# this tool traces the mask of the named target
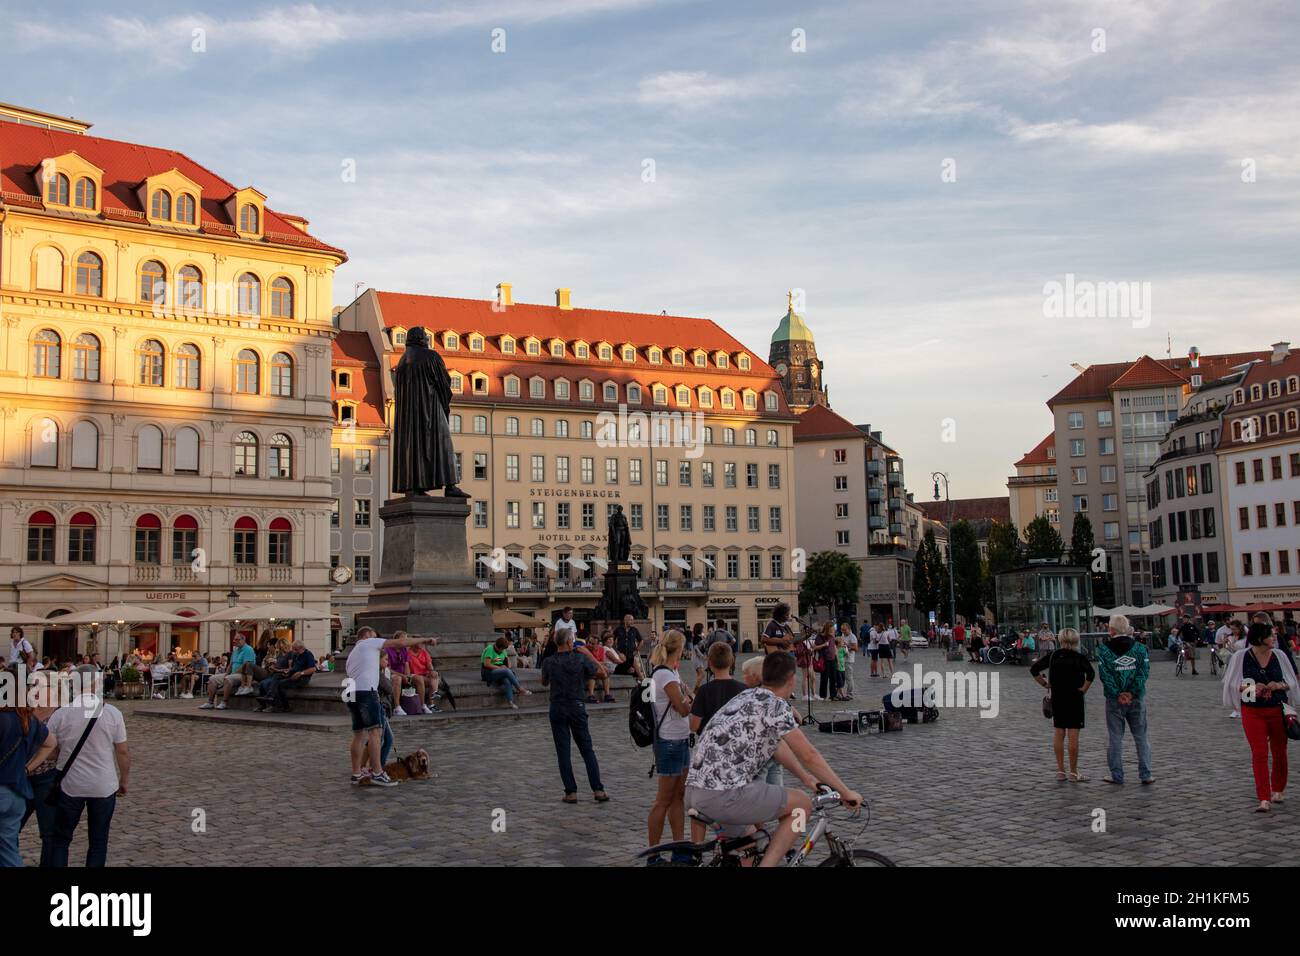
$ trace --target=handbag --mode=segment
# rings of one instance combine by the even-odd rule
[[[1300,740],[1300,719],[1297,715],[1296,709],[1288,704],[1283,704],[1283,716],[1287,737],[1292,740]]]
[[[1053,708],[1051,695],[1050,692],[1044,696],[1042,702],[1042,714],[1044,718],[1049,719],[1053,718]]]
[[[73,765],[99,718],[98,713],[88,720],[86,727],[64,766],[56,772],[55,778],[45,797],[45,803],[49,806],[55,806],[62,793],[61,784],[68,771]]]

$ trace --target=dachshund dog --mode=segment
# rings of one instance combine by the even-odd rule
[[[431,779],[433,775],[430,769],[430,759],[427,751],[420,749],[400,759],[392,761],[385,765],[384,770],[394,781],[417,780],[426,780]]]

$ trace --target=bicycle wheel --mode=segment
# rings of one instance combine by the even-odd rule
[[[1181,676],[1183,672],[1185,659],[1181,654],[1177,659],[1176,666],[1176,676]]]
[[[1000,647],[995,647],[989,648],[987,659],[990,664],[999,665],[1006,661],[1006,652]]]
[[[848,852],[848,856],[833,856],[819,863],[818,867],[896,867],[895,863],[884,855],[870,850],[856,848]]]

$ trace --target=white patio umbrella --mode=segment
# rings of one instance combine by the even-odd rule
[[[680,557],[673,557],[670,559],[672,564],[681,569],[686,570],[691,570],[691,564]]]
[[[716,566],[714,562],[709,558],[705,556],[700,556],[699,559],[701,562],[711,569],[716,570]]]
[[[634,571],[640,572],[641,566],[639,561],[635,559],[631,559],[630,563]]]
[[[247,613],[252,609],[247,605],[235,605],[210,614],[190,619],[199,622],[228,622],[246,620],[251,620]]]
[[[1174,612],[1175,608],[1165,605],[1157,603],[1152,603],[1136,609],[1135,613],[1141,615],[1155,616]]]
[[[507,557],[507,562],[512,566],[520,570],[527,570],[527,566],[522,559],[512,555]]]
[[[77,624],[118,625],[140,623],[167,623],[194,622],[196,618],[188,618],[154,608],[120,603],[60,616],[54,626]]]
[[[660,570],[667,570],[668,568],[667,564],[657,557],[649,558],[649,563],[654,567]]]
[[[302,621],[327,619],[331,617],[329,609],[311,609],[295,605],[276,603],[268,603],[248,608],[239,619],[254,621]]]
[[[602,570],[608,570],[609,564],[605,559],[596,556],[592,556],[591,562],[597,565]]]
[[[0,609],[0,626],[8,627],[15,626],[40,625],[57,627],[63,618],[48,619],[10,609]]]
[[[538,564],[539,564],[548,570],[555,571],[559,570],[558,564],[548,557],[542,556],[534,557]]]
[[[583,559],[575,557],[571,557],[569,563],[571,566],[584,571],[589,569],[590,565]]]

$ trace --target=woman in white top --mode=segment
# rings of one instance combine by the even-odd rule
[[[650,658],[656,728],[654,750],[657,791],[648,816],[648,845],[653,846],[661,842],[665,818],[669,824],[674,842],[684,840],[684,794],[686,775],[690,760],[689,735],[689,716],[693,698],[677,672],[685,645],[685,636],[681,631],[670,630],[655,647]],[[653,858],[647,864],[658,862]]]

